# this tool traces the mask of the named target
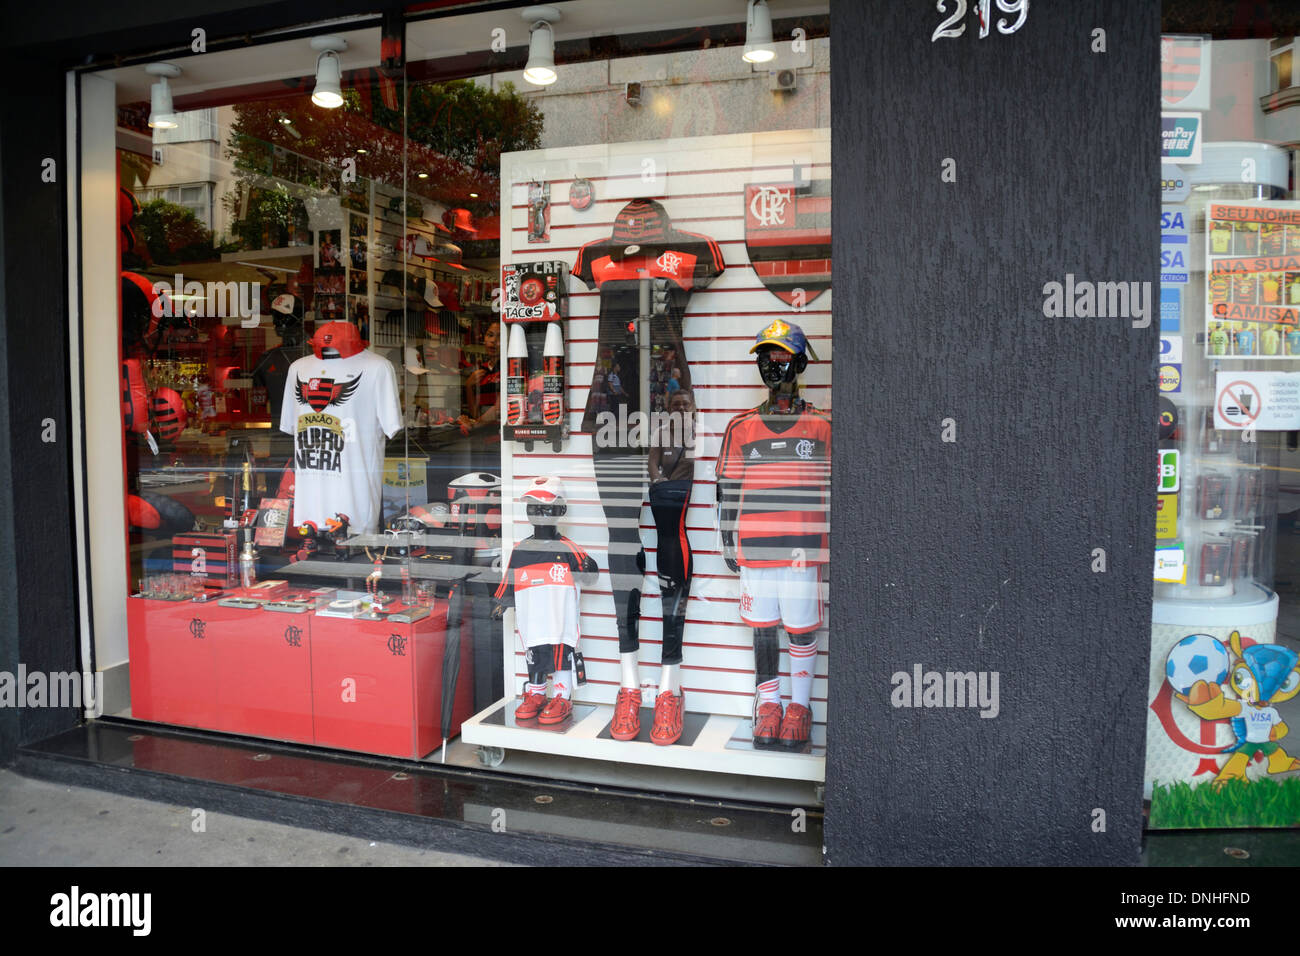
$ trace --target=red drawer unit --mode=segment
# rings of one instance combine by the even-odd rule
[[[447,647],[447,602],[440,598],[430,616],[410,624],[318,617],[312,618],[312,679],[316,744],[329,747],[409,758],[425,757],[441,745],[444,657]],[[472,643],[467,632],[462,632],[458,653],[452,656],[460,662],[448,736],[459,733],[461,722],[472,714],[473,674]]]
[[[313,742],[311,667],[311,615],[222,608],[233,615],[229,627],[223,625],[218,632],[214,665],[218,704],[216,729],[242,734],[305,743]]]
[[[219,722],[219,709],[216,679],[217,632],[243,612],[210,604],[196,604],[188,601],[174,602],[133,597],[128,599],[128,639],[130,662],[132,716],[141,719],[201,728],[216,728]]]

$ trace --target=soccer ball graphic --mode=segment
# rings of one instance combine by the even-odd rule
[[[1221,684],[1227,679],[1230,663],[1230,654],[1225,645],[1212,636],[1204,634],[1193,634],[1182,639],[1169,651],[1166,664],[1166,677],[1175,692],[1186,695],[1197,681],[1205,681],[1211,684]]]

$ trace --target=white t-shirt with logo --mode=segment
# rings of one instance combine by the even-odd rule
[[[1246,739],[1248,743],[1268,743],[1273,726],[1281,720],[1278,711],[1272,707],[1259,707],[1245,706],[1242,714],[1245,723]]]
[[[324,359],[311,355],[295,360],[288,369],[279,429],[294,437],[295,488],[292,520],[296,526],[311,520],[323,531],[327,520],[339,513],[348,516],[351,532],[373,533],[380,516],[385,438],[393,436],[403,427],[394,369],[390,361],[366,349],[348,358]]]

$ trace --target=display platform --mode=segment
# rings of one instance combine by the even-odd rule
[[[749,719],[734,716],[686,712],[683,739],[673,746],[658,746],[648,741],[654,710],[643,707],[641,740],[616,741],[607,733],[613,714],[613,706],[577,704],[573,718],[553,728],[541,727],[535,720],[516,723],[513,716],[518,698],[504,698],[462,723],[461,740],[481,748],[480,759],[489,766],[498,766],[507,753],[516,750],[598,760],[628,762],[642,765],[822,783],[825,779],[825,726],[814,725],[812,742],[805,753],[753,748]]]

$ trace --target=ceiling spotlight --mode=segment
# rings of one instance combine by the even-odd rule
[[[771,16],[766,0],[748,0],[746,28],[746,39],[743,56],[744,61],[751,63],[764,63],[773,59],[775,55]]]
[[[168,63],[148,64],[145,68],[147,74],[158,77],[158,81],[153,84],[151,90],[151,109],[148,121],[148,127],[158,129],[169,129],[176,128],[178,124],[173,105],[171,90],[167,82],[168,78],[178,77],[182,72],[180,68]]]
[[[422,179],[427,179],[429,175],[427,172],[421,172],[417,174],[417,178]]]
[[[554,83],[557,78],[554,60],[554,34],[551,24],[561,19],[561,12],[553,6],[531,6],[521,11],[521,16],[531,24],[530,31],[529,56],[523,75],[524,79],[533,85],[544,86]]]
[[[311,98],[313,103],[321,108],[334,109],[343,105],[341,89],[341,68],[338,54],[347,49],[347,41],[337,36],[321,36],[313,38],[310,42],[311,48],[318,52],[316,71],[316,84]]]
[[[478,198],[479,194],[475,192],[470,192],[469,195],[470,198]]]
[[[368,150],[360,147],[356,149],[356,153],[362,155],[368,154]]]

